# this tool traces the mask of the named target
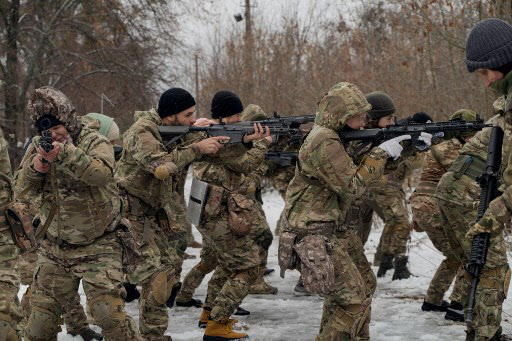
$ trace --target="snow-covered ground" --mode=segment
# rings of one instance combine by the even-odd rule
[[[425,233],[413,232],[410,245],[410,267],[415,276],[403,281],[391,281],[392,270],[385,278],[379,280],[372,306],[371,339],[388,341],[411,340],[433,341],[442,340],[465,340],[464,325],[446,321],[441,313],[424,313],[420,308],[430,280],[443,257],[432,245]],[[322,310],[322,299],[318,297],[297,297],[292,293],[299,276],[297,271],[287,271],[285,279],[280,279],[277,261],[277,237],[269,251],[268,266],[277,270],[266,279],[272,285],[278,287],[279,291],[278,295],[249,295],[241,306],[251,311],[251,316],[238,318],[248,329],[251,340],[268,341],[281,341],[314,340],[319,327]],[[203,330],[196,327],[201,309],[191,308],[174,308],[169,310],[170,318],[167,333],[176,341],[189,341],[202,340]],[[276,191],[264,194],[264,208],[270,225],[273,231],[284,203]],[[371,262],[382,230],[382,223],[376,222],[365,248],[368,258]],[[502,326],[506,332],[512,335],[512,299],[505,300]],[[188,249],[187,252],[198,257],[184,261],[183,276],[199,261],[199,249]],[[127,304],[127,312],[138,321],[138,301]],[[204,301],[209,275],[197,291],[195,297]],[[81,340],[81,338],[67,335],[63,325],[63,332],[59,334],[58,340]],[[85,297],[82,289],[80,289],[82,304],[85,304]],[[200,240],[200,235],[194,228],[195,240]]]

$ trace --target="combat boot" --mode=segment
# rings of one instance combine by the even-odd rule
[[[174,302],[181,288],[182,283],[180,281],[173,286],[170,296],[166,302],[166,306],[169,308],[171,308],[174,306]]]
[[[232,315],[241,316],[247,316],[251,314],[250,311],[247,310],[241,307],[237,307],[235,313]]]
[[[140,298],[140,293],[138,290],[136,285],[129,283],[123,283],[123,285],[125,289],[127,294],[125,300],[127,303],[131,302]]]
[[[421,308],[422,311],[431,311],[446,312],[450,306],[449,302],[443,301],[441,305],[438,305],[424,301]]]
[[[252,284],[249,289],[249,294],[260,294],[264,295],[269,294],[277,294],[278,290],[277,288],[270,285],[264,281],[263,277],[259,277],[256,282],[256,283]]]
[[[263,271],[263,276],[267,276],[273,273],[274,271],[275,273],[275,269],[271,268],[269,268],[265,267]]]
[[[454,302],[452,301],[446,312],[445,317],[446,320],[449,320],[457,322],[464,322],[464,313],[462,304],[458,302]]]
[[[393,274],[392,280],[400,280],[409,278],[412,275],[407,267],[408,257],[406,256],[400,256],[395,259],[394,264],[395,270]]]
[[[224,341],[245,340],[249,339],[248,335],[244,333],[238,333],[233,331],[233,327],[234,321],[227,318],[225,318],[220,321],[209,320],[203,337],[203,341]]]
[[[209,318],[211,314],[211,310],[213,310],[209,307],[203,306],[203,307],[198,324],[198,327],[201,328],[206,328]]]
[[[377,273],[377,277],[384,277],[387,271],[393,268],[393,256],[390,254],[383,254],[380,258],[380,265]]]
[[[203,303],[202,302],[201,300],[192,298],[190,300],[186,301],[178,301],[180,300],[176,299],[176,306],[181,307],[190,307],[201,308]]]
[[[103,340],[103,336],[100,334],[89,328],[87,328],[81,332],[77,333],[70,332],[70,335],[74,336],[78,335],[82,337],[84,341],[89,341],[96,340],[100,341]]]

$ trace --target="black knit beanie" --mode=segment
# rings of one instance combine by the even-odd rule
[[[157,112],[162,119],[168,116],[177,114],[196,105],[196,102],[194,98],[187,90],[180,88],[172,88],[165,91],[161,96],[159,100]]]
[[[466,65],[469,72],[473,72],[479,69],[491,69],[496,70],[512,62],[512,25],[502,20],[494,18],[479,21],[471,30],[466,41],[465,60]]]
[[[53,127],[64,124],[63,123],[63,122],[53,115],[49,114],[46,114],[41,117],[35,122],[35,126],[38,132],[40,133],[45,130],[47,130]]]
[[[427,121],[433,122],[435,122],[434,121],[431,116],[424,112],[418,112],[414,114],[410,119],[413,123],[417,123],[421,124],[429,122]]]
[[[215,94],[212,100],[211,107],[212,118],[218,119],[228,117],[240,113],[244,110],[243,105],[239,97],[235,93],[228,91],[220,91]]]

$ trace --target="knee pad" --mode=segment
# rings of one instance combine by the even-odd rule
[[[122,324],[126,316],[124,310],[124,302],[122,298],[108,295],[102,295],[89,300],[88,304],[91,314],[94,319],[96,324],[105,332],[108,333],[117,328]]]
[[[0,314],[0,341],[21,341],[21,337],[17,334],[17,332],[13,327],[13,323],[12,319],[8,316],[3,314]]]
[[[60,326],[58,323],[59,317],[50,311],[37,306],[32,308],[32,312],[31,312],[25,332],[29,339],[30,340],[52,340],[56,339],[57,334],[61,331]]]
[[[173,269],[168,269],[158,273],[153,277],[151,281],[150,286],[151,293],[153,297],[157,304],[164,305],[170,296],[172,291],[173,287],[177,284],[178,280]]]

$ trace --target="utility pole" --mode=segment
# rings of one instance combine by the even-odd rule
[[[252,27],[251,0],[245,0],[245,12],[244,14],[245,18],[244,55],[244,85],[243,87],[245,96],[250,98],[253,96],[254,86],[253,61],[254,57],[254,53],[253,34]]]
[[[194,55],[195,71],[195,97],[198,98],[199,94],[199,74],[198,61],[199,57],[198,55],[198,51],[196,51]],[[197,102],[196,107],[196,112],[199,112],[199,107]]]

